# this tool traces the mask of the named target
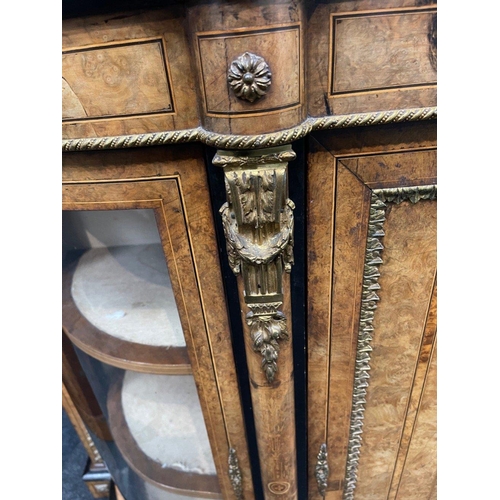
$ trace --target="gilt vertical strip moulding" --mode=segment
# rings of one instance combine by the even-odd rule
[[[382,292],[382,286],[379,280],[381,274],[380,267],[384,262],[384,225],[391,203],[400,204],[408,201],[413,204],[423,200],[435,201],[437,194],[436,185],[414,187],[381,189],[372,191],[366,248],[360,318],[356,354],[356,361],[344,495],[344,500],[353,500],[358,478],[358,468],[362,451],[365,414],[365,405],[370,404],[369,394],[375,390],[370,385],[371,358],[373,337],[378,333],[375,315]],[[401,371],[411,372],[415,365],[406,361],[410,355],[408,345],[420,340],[417,336],[409,339],[404,327],[409,323],[418,325],[419,315],[419,298],[423,306],[427,308],[429,298],[425,293],[425,279],[422,288],[417,286],[410,291],[405,289],[410,283],[403,281],[409,274],[400,266],[394,274],[389,286],[383,290],[390,301],[393,296],[396,303],[391,303],[389,320],[403,330],[394,329],[394,337],[388,337],[387,344],[377,344],[384,357],[379,361],[381,367],[379,392],[388,392],[393,385],[398,385],[402,383]],[[372,474],[356,498],[370,498],[374,491],[385,490],[386,486],[380,483],[387,477],[385,459],[391,447],[386,445],[393,435],[397,440],[398,416],[390,413],[397,413],[399,401],[389,393],[378,405],[373,415],[375,430],[379,434],[382,421],[386,426],[382,434],[374,443]],[[429,213],[422,217],[420,229],[417,220],[411,220],[411,207],[406,203],[405,210],[406,239],[404,243],[409,254],[416,251],[426,252],[427,248],[419,248],[421,243],[419,231],[423,233],[427,228],[422,226],[432,226],[432,204],[426,207]],[[378,466],[377,456],[381,448],[384,452],[382,467]],[[434,267],[422,274],[432,278],[430,282],[432,287]],[[404,252],[396,256],[401,260],[406,256]],[[408,419],[408,414],[403,412],[402,418]]]
[[[288,198],[287,164],[296,157],[290,146],[250,152],[218,151],[213,160],[214,165],[222,167],[224,171],[227,201],[220,209],[226,240],[229,264],[233,272],[237,275],[254,414],[265,499],[297,499],[293,371],[293,359],[291,343],[290,277],[293,261],[293,202]]]

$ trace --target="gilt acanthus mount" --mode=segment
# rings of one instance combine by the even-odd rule
[[[278,355],[280,348],[280,341],[288,339],[287,321],[283,312],[279,310],[283,303],[283,272],[290,272],[293,261],[293,214],[294,204],[287,196],[287,163],[295,158],[295,154],[289,146],[243,155],[233,152],[218,152],[213,161],[214,165],[224,167],[227,202],[220,209],[225,235],[229,264],[233,272],[243,278],[245,302],[250,311],[245,315],[254,350],[262,355],[262,367],[268,382],[273,383],[278,367]]]

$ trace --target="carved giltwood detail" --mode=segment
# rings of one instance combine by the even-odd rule
[[[233,490],[234,491],[236,500],[243,500],[242,476],[235,448],[229,448],[228,467],[228,471]]]
[[[320,450],[317,456],[317,461],[315,469],[315,475],[318,487],[319,492],[324,498],[328,482],[329,468],[327,459],[328,459],[327,447],[326,442],[320,445]]]
[[[93,465],[105,465],[104,461],[96,447],[94,442],[88,431],[86,426],[73,402],[69,393],[63,382],[62,387],[62,403],[65,410],[83,445],[86,450]]]
[[[345,479],[344,500],[353,500],[357,479],[357,473],[360,455],[367,390],[369,383],[369,376],[373,334],[373,321],[377,304],[380,299],[377,292],[380,288],[378,281],[380,274],[378,267],[383,263],[382,256],[383,246],[382,239],[385,234],[383,228],[386,217],[386,212],[389,202],[398,204],[404,201],[416,203],[422,200],[437,200],[437,185],[427,185],[411,187],[376,189],[372,191],[365,258],[361,306],[356,355],[352,404]]]
[[[287,163],[296,157],[290,146],[276,150],[244,156],[229,152],[217,154],[213,160],[213,164],[224,168],[227,201],[220,210],[226,241],[229,264],[234,273],[242,275],[245,293],[245,301],[250,310],[246,315],[254,350],[262,355],[262,368],[269,382],[273,382],[278,366],[279,341],[288,339],[286,319],[284,315],[279,309],[283,302],[282,282],[283,272],[290,272],[293,261],[293,202],[287,198]]]

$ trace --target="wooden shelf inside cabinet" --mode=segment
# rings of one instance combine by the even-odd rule
[[[146,374],[126,371],[110,387],[107,403],[111,433],[117,446],[130,467],[148,483],[171,493],[173,499],[192,498],[222,498],[208,439],[204,425],[201,408],[192,376]]]
[[[63,284],[62,291],[63,313],[63,330],[77,347],[91,356],[107,364],[123,369],[146,373],[161,374],[175,374],[182,375],[192,373],[186,346],[151,345],[123,339],[106,332],[94,325],[82,312],[79,308],[72,292],[72,286],[78,266],[83,258],[88,258],[91,252],[102,251],[106,249],[93,249],[86,252],[79,251],[71,252],[63,264]]]

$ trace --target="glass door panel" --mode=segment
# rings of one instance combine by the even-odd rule
[[[131,500],[193,498],[222,498],[213,456],[199,398],[190,363],[178,309],[153,209],[130,210],[66,211],[63,218],[63,329],[75,345],[79,359],[107,420],[114,443],[108,447],[112,455],[118,453],[133,472],[135,479],[129,484],[118,485],[129,490]]]
[[[154,491],[204,498],[221,498],[254,497],[251,469],[212,213],[202,152],[196,145],[183,148],[150,148],[70,154],[64,155],[63,209],[64,243],[63,281],[63,329],[79,353],[94,362],[82,364],[114,437],[112,457],[117,452],[131,474],[119,474],[121,490],[133,476],[151,487],[126,496],[127,500],[147,500],[148,495],[156,499]],[[143,383],[145,395],[150,387],[170,387],[168,395],[159,390],[141,405],[150,406],[151,421],[129,414],[121,394],[123,387],[129,387],[129,380]],[[166,423],[174,428],[189,422],[194,435],[185,434],[186,444],[176,444],[186,455],[170,456],[166,452],[174,449]],[[182,411],[170,411],[171,420],[151,416],[156,411],[167,415],[174,399],[181,400],[189,394],[194,398]],[[91,366],[100,366],[101,376],[91,376]],[[189,389],[173,382],[183,378]]]
[[[63,214],[63,242],[65,246],[65,256],[63,268],[63,326],[73,342],[84,351],[114,366],[155,373],[187,373],[191,372],[185,341],[169,274],[156,224],[153,210],[135,210],[89,211],[70,211]]]

